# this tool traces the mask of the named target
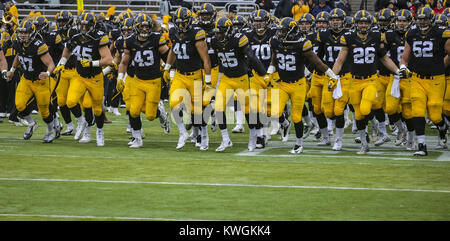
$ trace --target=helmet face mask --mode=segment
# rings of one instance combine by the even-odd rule
[[[90,13],[86,13],[82,15],[81,16],[78,22],[78,28],[79,32],[83,35],[89,35],[95,28],[95,24],[96,20],[94,16]]]
[[[282,19],[279,27],[277,31],[277,36],[283,43],[287,44],[291,43],[295,43],[298,41],[297,36],[299,32],[299,28],[297,23],[294,19],[287,17],[283,19]]]
[[[372,24],[368,21],[360,21],[356,23],[356,27],[358,32],[362,34],[367,34],[369,32],[371,25]]]
[[[215,8],[212,4],[208,3],[204,3],[206,4],[203,4],[201,9],[199,12],[198,16],[200,25],[204,26],[205,27],[211,27],[214,23],[215,22],[217,13]]]
[[[431,28],[434,18],[434,12],[431,8],[427,7],[422,7],[417,13],[417,18],[416,25],[418,29],[424,32]]]
[[[364,10],[361,10],[357,12],[354,17],[356,25],[356,31],[360,34],[364,34],[362,35],[368,34],[372,26],[372,21],[374,21],[374,19],[368,12]]]
[[[192,23],[193,19],[190,10],[184,7],[181,7],[174,13],[173,20],[174,25],[178,32],[184,33],[188,31],[192,28]]]
[[[264,33],[266,31],[267,27],[267,22],[263,20],[254,20],[253,23],[253,27],[256,31],[258,33]]]
[[[340,32],[344,27],[344,20],[340,18],[331,18],[329,23],[330,27],[330,29],[331,29],[336,32]]]

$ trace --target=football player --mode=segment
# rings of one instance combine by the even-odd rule
[[[70,40],[65,46],[62,57],[59,64],[55,70],[58,71],[63,68],[68,58],[72,55],[76,55],[76,73],[70,84],[67,97],[67,106],[71,109],[77,106],[83,96],[85,96],[83,106],[88,108],[91,107],[95,116],[95,122],[97,126],[96,139],[97,146],[104,146],[104,134],[103,130],[104,120],[103,103],[104,89],[102,67],[111,66],[114,64],[109,47],[110,41],[106,33],[95,29],[96,18],[93,14],[88,12],[81,15],[76,28],[72,28],[69,34]],[[82,122],[82,132],[86,128],[86,133],[90,134],[87,128],[89,120]],[[86,94],[90,97],[89,99],[91,103],[86,103]],[[80,111],[74,116],[81,116]]]
[[[391,95],[394,78],[393,76],[389,79],[389,83],[386,90],[386,113],[388,114],[390,123],[396,126],[399,131],[396,138],[395,145],[397,146],[406,142],[406,146],[407,150],[413,150],[414,146],[414,127],[412,123],[412,114],[410,94],[411,94],[410,85],[410,78],[405,78],[400,80],[399,86],[401,93],[400,97],[395,97]],[[405,44],[405,35],[412,23],[413,19],[412,13],[409,10],[403,9],[396,13],[394,23],[394,28],[389,30],[385,34],[386,38],[385,43],[386,48],[393,62],[398,65],[401,59]],[[403,124],[401,120],[402,116],[405,120],[407,131],[404,130]]]
[[[136,34],[131,36],[125,40],[125,47],[119,69],[120,78],[118,78],[119,86],[124,86],[123,78],[130,62],[134,60],[135,68],[134,66],[135,75],[130,93],[130,122],[132,129],[132,134],[134,138],[133,143],[128,147],[133,148],[138,148],[143,147],[143,143],[141,134],[142,124],[140,120],[141,109],[145,108],[146,118],[151,121],[163,114],[159,111],[158,107],[161,91],[161,83],[160,60],[166,60],[169,49],[163,36],[158,32],[152,32],[153,24],[152,20],[149,16],[142,14],[135,19],[134,26],[136,30]],[[167,116],[164,116],[165,122],[169,121]]]
[[[62,39],[59,34],[55,31],[49,31],[49,21],[43,16],[37,16],[33,21],[34,26],[35,24],[37,36],[42,41],[47,44],[49,49],[49,53],[54,63],[58,62],[64,48],[62,41]],[[62,127],[56,115],[58,106],[57,101],[55,89],[58,83],[54,78],[50,78],[50,91],[51,95],[50,108],[51,114],[55,116],[53,119],[54,123],[53,123],[55,130],[55,139],[59,138]]]
[[[16,90],[16,106],[19,113],[29,124],[23,138],[27,140],[31,138],[38,125],[30,114],[23,116],[22,112],[26,109],[27,103],[31,97],[35,97],[37,102],[38,108],[42,118],[47,125],[47,130],[43,142],[50,143],[55,139],[55,132],[53,124],[53,115],[49,112],[50,89],[50,75],[55,67],[47,45],[36,37],[36,28],[31,20],[26,20],[18,27],[18,41],[13,42],[13,47],[17,54],[9,71],[6,76],[9,81],[12,78],[16,69],[21,66],[23,73]],[[2,72],[7,68],[3,53],[1,51],[0,56],[0,61]]]
[[[313,110],[316,117],[319,128],[321,138],[323,139],[318,143],[318,146],[327,146],[331,144],[330,140],[330,136],[328,130],[328,122],[323,112],[322,99],[323,92],[327,90],[327,80],[325,76],[325,73],[320,71],[316,65],[310,67],[313,72],[311,80],[310,94],[312,101]],[[316,29],[325,31],[328,27],[328,23],[330,14],[327,12],[321,12],[316,16],[315,21]],[[317,33],[311,33],[305,37],[310,40],[313,45],[313,51],[316,55],[318,52],[317,37]]]
[[[170,29],[169,34],[172,45],[164,69],[164,79],[169,81],[171,66],[176,62],[176,71],[170,86],[170,106],[179,130],[179,139],[176,149],[183,148],[189,135],[187,132],[182,120],[179,115],[181,109],[180,105],[183,100],[191,113],[193,125],[201,129],[201,145],[200,150],[207,150],[209,145],[209,140],[206,122],[202,115],[203,103],[202,95],[203,91],[203,68],[205,73],[204,78],[206,84],[211,84],[212,79],[211,72],[211,62],[208,53],[208,46],[206,42],[206,33],[202,28],[192,26],[193,17],[191,11],[184,7],[180,7],[174,14],[172,18],[175,27]]]
[[[219,59],[220,69],[222,73],[220,82],[217,89],[215,106],[216,116],[222,136],[222,140],[221,144],[216,150],[216,152],[221,152],[233,145],[228,134],[225,113],[225,107],[228,102],[236,93],[238,101],[246,116],[249,128],[255,130],[257,122],[257,116],[250,116],[248,95],[249,97],[249,79],[248,75],[249,67],[248,61],[254,69],[257,75],[265,76],[262,80],[267,87],[269,79],[266,75],[266,70],[261,62],[250,48],[248,38],[243,33],[234,33],[231,20],[225,17],[221,17],[216,21],[214,30],[215,36],[212,40],[211,45]],[[249,146],[254,145],[249,142]]]
[[[400,63],[402,70],[408,71],[408,69],[412,72],[411,85],[412,93],[411,91],[412,112],[413,122],[418,144],[418,151],[414,153],[414,156],[425,156],[428,154],[425,140],[425,116],[427,112],[430,120],[438,127],[439,133],[439,139],[438,148],[446,148],[445,144],[447,129],[446,123],[442,117],[442,112],[444,104],[445,82],[445,68],[443,59],[447,53],[450,53],[450,41],[447,40],[450,38],[450,31],[445,28],[437,26],[433,26],[434,13],[432,9],[428,7],[423,7],[417,11],[417,21],[415,26],[411,27],[406,36],[405,48]]]
[[[281,20],[280,24],[280,28],[277,32],[277,35],[270,40],[270,44],[272,51],[272,58],[271,65],[268,70],[268,74],[272,74],[277,69],[281,80],[273,84],[275,89],[279,91],[279,99],[272,99],[272,106],[277,104],[273,102],[278,102],[278,113],[271,113],[280,117],[279,121],[281,125],[282,130],[290,129],[291,124],[281,113],[287,103],[290,99],[292,107],[292,120],[294,124],[296,135],[296,143],[290,153],[294,154],[303,152],[303,131],[302,112],[306,97],[307,90],[306,81],[304,75],[304,64],[307,60],[313,63],[319,71],[323,72],[331,79],[337,80],[337,77],[330,68],[322,62],[312,50],[313,46],[310,40],[303,38],[299,31],[299,26],[293,18],[287,17]]]
[[[371,26],[373,19],[371,15],[366,10],[360,10],[354,16],[356,24],[356,31],[347,32],[342,36],[340,40],[342,47],[333,68],[333,73],[339,73],[346,59],[350,57],[352,79],[351,80],[351,86],[349,90],[349,100],[355,111],[357,126],[361,141],[361,150],[356,154],[365,154],[369,151],[368,144],[366,137],[366,132],[367,120],[366,116],[370,114],[372,107],[377,95],[377,86],[375,82],[377,70],[377,66],[376,61],[379,59],[390,71],[403,76],[407,74],[401,72],[395,64],[386,54],[386,50],[384,47],[384,36],[377,30],[371,30]],[[331,79],[328,83],[328,88],[333,91],[337,85]]]
[[[216,131],[217,125],[215,119],[214,103],[214,99],[216,88],[219,78],[219,68],[217,56],[214,53],[214,51],[211,47],[211,40],[214,35],[213,31],[214,27],[214,24],[216,20],[217,12],[216,8],[210,3],[203,4],[198,16],[199,20],[199,25],[206,33],[206,40],[208,47],[208,54],[210,58],[211,64],[211,86],[204,85],[203,101],[204,111],[205,111],[204,116],[205,120],[209,120],[209,116],[211,116],[211,131]],[[197,148],[201,146],[201,136],[198,132],[200,131],[196,126],[193,130],[193,138],[195,138]]]
[[[342,141],[345,124],[344,112],[349,98],[348,92],[350,87],[350,67],[347,61],[340,73],[340,83],[342,96],[333,97],[333,92],[329,91],[327,87],[322,89],[322,97],[321,104],[325,117],[329,119],[334,118],[336,127],[336,135],[335,142],[332,149],[338,151],[342,149]],[[318,32],[317,37],[318,54],[319,58],[323,60],[326,65],[332,68],[341,48],[340,37],[346,32],[344,29],[344,22],[346,15],[342,9],[336,8],[330,11],[329,24],[329,29]]]
[[[74,125],[71,118],[71,112],[73,113],[78,122],[78,125],[76,129],[75,138],[77,140],[79,139],[82,133],[84,122],[84,118],[81,114],[81,106],[77,102],[77,105],[70,110],[67,106],[67,96],[69,87],[72,80],[76,75],[76,58],[75,54],[67,59],[61,56],[57,66],[61,66],[64,61],[64,67],[59,73],[59,82],[57,87],[55,91],[57,96],[57,102],[62,116],[67,126],[65,131],[60,134],[64,136],[68,135],[72,135],[74,129]],[[74,17],[68,10],[63,10],[56,15],[56,20],[57,30],[65,46],[70,40],[69,34],[69,30],[73,27]]]
[[[264,148],[268,137],[269,132],[263,133],[263,126],[268,124],[267,116],[270,116],[270,97],[269,93],[270,89],[264,81],[264,76],[261,76],[252,68],[252,77],[250,77],[250,112],[257,115],[257,121],[255,128],[249,129],[250,133],[248,149],[252,151],[256,148],[260,149]],[[249,41],[249,45],[255,56],[259,59],[266,70],[269,66],[271,61],[271,51],[269,41],[275,34],[276,30],[268,28],[270,21],[270,14],[266,11],[261,9],[252,13],[250,17],[251,21],[252,29],[245,33]]]

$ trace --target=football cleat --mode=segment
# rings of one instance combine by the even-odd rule
[[[34,131],[37,129],[38,125],[35,121],[34,123],[30,123],[30,124],[27,129],[24,135],[24,139],[27,140],[29,140],[32,136]]]
[[[282,142],[287,142],[289,138],[289,135],[292,124],[291,125],[290,121],[287,127],[281,126],[280,128],[281,134],[281,138]]]
[[[83,134],[81,140],[80,138],[79,143],[89,143],[91,140],[91,127],[89,126],[87,126]]]
[[[60,123],[54,127],[55,133],[55,139],[58,139],[61,135],[61,130],[63,129],[63,125],[64,124]]]
[[[304,129],[303,139],[305,139],[310,135],[313,128],[313,125],[306,125],[305,124]]]
[[[200,151],[205,151],[209,149],[209,137],[207,136],[202,136],[201,138],[201,142]]]
[[[103,146],[105,145],[104,134],[103,129],[101,129],[97,128],[96,137],[97,146]]]
[[[270,133],[271,135],[275,135],[279,133],[280,129],[280,125],[278,121],[272,121],[272,125],[273,127]]]
[[[382,135],[380,136],[379,136],[378,140],[373,144],[376,146],[380,146],[387,142],[389,142],[391,140],[389,136],[387,135]]]
[[[112,108],[112,113],[116,116],[121,116],[121,114],[118,109],[119,108]]]
[[[296,144],[290,151],[291,154],[298,154],[303,152],[303,146],[299,145]]]
[[[369,148],[368,144],[361,144],[360,152],[359,150],[357,153],[359,155],[363,155],[368,153],[369,152]]]
[[[73,124],[69,126],[68,124],[67,127],[65,131],[60,133],[62,134],[60,135],[64,136],[68,136],[73,135],[74,127],[73,129]]]
[[[142,148],[143,146],[143,142],[142,138],[134,138],[130,145],[129,144],[129,148]]]
[[[427,149],[425,144],[421,143],[419,143],[418,146],[418,151],[413,154],[415,156],[427,156],[428,154]]]
[[[131,133],[132,131],[130,123],[129,125],[128,123],[126,131],[127,133]]]
[[[185,133],[182,134],[181,133],[176,147],[177,151],[178,150],[184,147],[188,138],[189,138],[189,134]]]
[[[88,123],[83,119],[80,124],[79,122],[78,125],[76,129],[76,132],[74,138],[75,140],[79,140],[84,131],[88,125]]]
[[[331,144],[331,143],[329,139],[330,138],[323,138],[322,141],[321,141],[316,145],[321,146],[330,146]]]
[[[415,150],[414,142],[407,142],[406,145],[406,150],[411,151]]]
[[[448,149],[448,147],[446,143],[446,139],[441,139],[439,138],[436,146],[435,147],[436,150],[443,150]]]
[[[337,151],[341,151],[342,149],[342,140],[340,139],[336,139],[334,144],[332,148],[332,150]]]
[[[216,121],[215,112],[212,112],[211,115],[211,125],[210,127],[212,132],[215,132],[217,130],[218,126],[217,122]]]
[[[232,143],[231,140],[227,140],[229,141],[222,141],[220,146],[216,149],[216,152],[222,152],[226,149],[232,147]]]
[[[238,124],[232,129],[232,133],[244,133],[244,128],[242,124]]]
[[[257,149],[261,149],[265,148],[265,142],[264,137],[257,137],[256,142],[256,147]]]
[[[201,135],[197,135],[197,137],[195,139],[195,147],[200,148],[201,146],[202,139]]]
[[[398,131],[395,142],[394,143],[395,146],[399,146],[406,142],[407,135],[406,131]]]
[[[163,102],[161,100],[158,105],[158,109],[160,112],[159,118],[160,122],[160,127],[164,129],[165,134],[168,134],[170,131],[170,125],[169,116],[167,112],[165,111]]]
[[[48,129],[43,140],[43,143],[50,143],[56,138],[56,134],[54,129],[50,130],[52,131],[48,131]]]

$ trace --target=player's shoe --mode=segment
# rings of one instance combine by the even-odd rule
[[[361,144],[360,151],[357,152],[358,155],[363,155],[368,153],[369,152],[369,148],[368,144]]]
[[[91,140],[91,128],[92,127],[88,126],[86,127],[81,139],[80,138],[79,143],[89,143]]]
[[[428,154],[427,149],[425,144],[421,143],[418,144],[418,150],[412,155],[417,156],[427,156]]]
[[[282,142],[287,142],[289,138],[289,135],[292,124],[289,122],[288,126],[285,127],[281,125],[280,129],[281,133],[281,138]]]
[[[337,151],[341,151],[342,149],[342,139],[336,139],[332,148],[332,150]]]
[[[54,128],[53,128],[49,131],[48,129],[46,132],[45,136],[43,140],[43,143],[51,143],[55,138],[56,140],[56,135],[55,131],[56,132]]]
[[[232,133],[244,133],[244,129],[245,130],[242,124],[238,124],[232,129]]]
[[[105,145],[104,134],[103,129],[101,129],[97,128],[96,136],[96,140],[97,146],[103,146]]]
[[[179,138],[176,148],[178,150],[184,147],[188,138],[189,138],[189,134],[185,133],[184,133],[180,135]]]
[[[80,124],[79,122],[78,125],[76,129],[76,132],[74,138],[75,140],[79,140],[84,131],[88,125],[88,124],[84,118],[83,119]]]
[[[26,140],[29,140],[32,136],[35,130],[38,128],[38,125],[35,121],[34,123],[30,123],[25,133],[24,132],[24,137],[22,137]]]
[[[232,143],[231,140],[227,140],[229,141],[222,141],[220,146],[216,149],[216,152],[222,152],[226,149],[232,147]]]
[[[296,144],[290,151],[291,154],[298,154],[303,152],[303,147],[302,145],[298,145]]]
[[[387,142],[389,142],[391,139],[390,138],[387,134],[385,135],[381,135],[379,136],[377,141],[373,144],[376,146],[380,146]]]

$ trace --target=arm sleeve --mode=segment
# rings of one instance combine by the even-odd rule
[[[249,61],[251,65],[258,74],[258,75],[263,76],[267,74],[266,70],[264,66],[261,61],[257,58],[251,49],[252,48],[247,48],[246,56],[247,56]]]

